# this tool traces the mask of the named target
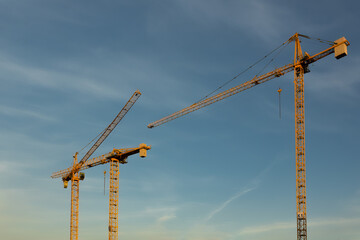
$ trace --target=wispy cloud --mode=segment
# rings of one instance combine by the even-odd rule
[[[229,204],[233,201],[242,196],[255,189],[256,188],[248,188],[244,190],[239,192],[224,202],[216,209],[212,211],[206,219],[206,221],[210,220],[216,214],[220,212],[225,208],[226,208],[228,204]]]
[[[333,96],[332,92],[338,92],[343,94],[347,96],[358,98],[359,96],[357,90],[360,84],[360,69],[357,67],[360,63],[360,56],[348,56],[352,58],[353,64],[343,65],[345,64],[336,65],[332,68],[326,68],[326,71],[315,71],[311,73],[312,82],[306,85],[309,90],[321,95],[321,97],[325,97],[332,98]]]
[[[2,56],[0,59],[0,69],[3,73],[3,79],[10,79],[13,81],[17,81],[31,85],[44,87],[52,89],[67,91],[71,90],[102,97],[117,99],[122,96],[119,91],[112,86],[107,84],[104,82],[100,82],[94,79],[87,77],[83,74],[64,70],[60,72],[56,70],[48,68],[34,66],[11,59],[10,58],[6,59]]]
[[[124,214],[120,217],[124,218],[129,219],[131,218],[136,219],[152,219],[153,223],[157,224],[161,224],[176,218],[176,213],[178,209],[177,207],[167,206],[165,207],[158,207],[160,208],[152,207],[147,207],[144,209],[134,212],[131,213],[131,215]]]
[[[254,235],[266,232],[269,232],[290,229],[294,229],[296,228],[296,224],[295,220],[293,221],[278,222],[269,224],[247,227],[246,227],[242,229],[235,234],[236,236],[249,235]],[[360,224],[360,218],[332,218],[328,219],[320,218],[318,219],[308,219],[308,226],[312,228],[321,227],[342,226],[347,225]]]
[[[23,133],[11,131],[2,130],[2,138],[0,138],[0,143],[2,147],[0,150],[0,162],[4,163],[13,161],[15,152],[18,160],[17,163],[35,166],[47,167],[55,163],[52,161],[46,161],[46,159],[54,159],[54,155],[58,155],[60,153],[65,151],[73,146],[71,142],[62,142],[50,141],[46,139],[37,138],[32,135],[30,135]],[[66,165],[71,164],[68,161]],[[20,145],[21,151],[18,150]]]
[[[290,17],[284,6],[271,4],[265,1],[260,1],[260,0],[244,2],[245,1],[229,1],[225,2],[221,1],[206,1],[206,5],[203,1],[192,1],[178,1],[180,6],[182,6],[185,12],[197,22],[205,25],[222,23],[256,35],[264,40],[264,41],[269,42],[275,38],[277,38],[281,35],[279,29],[284,29],[278,26],[286,27],[281,19],[288,18]]]
[[[315,227],[330,226],[336,225],[337,226],[342,225],[346,225],[355,224],[360,225],[360,218],[343,218],[339,217],[339,218],[326,218],[313,219],[315,220],[310,219],[308,220],[311,227]]]
[[[175,216],[177,215],[173,214],[171,215],[166,215],[160,217],[160,219],[159,217],[157,221],[161,223],[168,221],[177,217]]]
[[[18,175],[21,171],[22,173],[25,169],[27,170],[31,168],[35,168],[29,163],[22,162],[6,161],[0,161],[0,174],[7,176],[7,177],[13,175],[11,176]]]
[[[290,229],[295,227],[295,223],[293,222],[279,222],[271,224],[263,225],[248,227],[242,229],[235,235],[246,235],[257,234],[265,232],[272,231],[287,229]]]
[[[144,95],[139,103],[151,108],[160,109],[168,108],[177,109],[184,107],[192,103],[180,94],[190,94],[196,87],[189,89],[182,79],[167,73],[161,64],[145,56],[140,55],[124,54],[120,56],[114,56],[107,52],[100,53],[95,53],[90,51],[89,55],[95,58],[107,59],[100,64],[84,62],[80,59],[55,59],[51,66],[37,66],[27,62],[24,62],[14,56],[0,52],[0,69],[4,85],[6,88],[6,81],[10,82],[44,88],[53,90],[61,93],[68,92],[89,96],[93,96],[105,99],[122,99],[127,100],[130,94],[138,88]],[[175,94],[170,99],[167,94],[169,88],[175,90],[180,96]],[[156,79],[157,84],[153,85],[153,79]],[[162,101],[165,97],[168,101]],[[197,83],[192,83],[195,87]],[[153,95],[148,93],[153,91]]]
[[[163,223],[172,219],[176,218],[175,211],[176,213],[177,208],[173,207],[164,207],[162,208],[147,208],[145,211],[141,212],[145,215],[151,216],[155,218],[157,223]]]
[[[275,163],[277,161],[273,161],[268,167],[264,169],[254,178],[253,178],[245,188],[246,189],[242,190],[234,195],[224,202],[218,207],[214,210],[210,212],[210,213],[206,219],[206,221],[208,221],[213,218],[216,214],[220,212],[227,207],[230,203],[239,198],[254,190],[259,187],[260,183],[261,183],[263,178],[267,172],[269,172],[272,167]]]
[[[35,118],[40,120],[49,121],[56,121],[56,119],[51,117],[51,116],[46,115],[39,112],[27,109],[13,108],[14,107],[1,106],[0,104],[0,114],[17,117],[26,117]]]

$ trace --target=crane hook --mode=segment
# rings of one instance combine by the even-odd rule
[[[104,170],[104,197],[105,195],[105,191],[106,177],[106,170]]]
[[[281,95],[282,89],[279,87],[277,91],[278,92],[279,100],[279,119],[281,119]]]

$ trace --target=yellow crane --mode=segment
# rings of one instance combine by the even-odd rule
[[[77,158],[78,154],[79,153],[75,153],[72,167],[58,172],[57,174],[61,174],[65,189],[68,185],[68,181],[71,181],[71,206],[70,229],[70,240],[78,240],[79,206],[79,181],[84,179],[85,175],[79,172],[90,157],[108,136],[127,113],[141,95],[140,91],[136,90],[125,105],[112,122],[108,126],[100,135],[100,136],[94,144],[79,162]],[[114,167],[116,168],[116,163],[114,163]]]
[[[88,160],[82,165],[78,171],[81,171],[93,167],[104,164],[110,163],[110,173],[109,196],[109,240],[113,240],[118,239],[118,214],[119,182],[119,164],[126,164],[129,156],[139,153],[140,157],[145,158],[147,155],[147,150],[151,150],[151,146],[147,146],[146,144],[142,143],[136,148],[115,149],[111,152]],[[53,178],[57,178],[66,176],[72,171],[72,167],[53,173],[51,177]],[[72,216],[76,215],[77,217],[70,221],[75,222],[78,224],[78,211],[76,211],[76,214],[72,214]],[[84,176],[81,172],[78,180],[83,180]],[[72,201],[72,210],[75,206]],[[74,162],[76,162],[76,156],[74,156]],[[76,192],[77,200],[78,198],[78,192]],[[68,184],[64,184],[65,189]]]
[[[335,58],[339,59],[347,55],[347,46],[351,44],[343,37],[333,42],[330,47],[318,53],[311,56],[307,53],[302,51],[299,37],[310,38],[308,36],[296,33],[285,42],[286,43],[295,42],[294,62],[262,75],[256,76],[251,80],[222,92],[211,97],[206,98],[168,116],[149,124],[147,128],[152,128],[160,125],[180,117],[231,96],[270,80],[283,75],[291,71],[294,71],[294,84],[295,106],[295,137],[296,159],[296,186],[297,216],[297,240],[307,240],[307,224],[306,201],[306,177],[305,154],[305,123],[304,88],[304,73],[309,72],[308,65],[317,61],[333,53],[335,54]]]

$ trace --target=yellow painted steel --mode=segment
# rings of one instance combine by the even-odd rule
[[[109,205],[109,239],[118,239],[118,213],[119,181],[119,164],[125,164],[128,157],[135,154],[139,154],[140,157],[144,157],[148,154],[146,152],[152,147],[142,143],[136,148],[113,149],[113,151],[95,158],[87,160],[76,172],[73,172],[73,168],[69,168],[53,173],[51,177],[54,178],[64,178],[70,173],[72,174],[71,183],[71,203],[70,226],[70,240],[78,240],[79,211],[79,180],[81,180],[79,171],[100,165],[110,163],[110,182]],[[78,165],[77,158],[78,153],[75,153],[73,167]]]
[[[109,232],[109,240],[117,240],[118,236],[118,220],[119,198],[119,159],[113,158],[111,158],[110,165],[110,180],[109,201],[109,224],[108,228]]]
[[[109,234],[109,240],[118,240],[118,222],[119,200],[119,164],[127,164],[127,157],[135,153],[139,153],[140,157],[146,157],[147,153],[146,154],[147,150],[151,149],[151,146],[147,146],[147,145],[143,143],[139,145],[139,148],[133,149],[129,149],[121,155],[115,155],[109,158],[110,164],[110,173],[109,196],[109,224],[108,228]],[[114,150],[113,152],[119,152]]]
[[[305,118],[304,85],[304,73],[309,72],[308,65],[321,59],[335,52],[335,58],[338,59],[347,55],[347,47],[351,44],[343,37],[335,41],[332,46],[312,56],[305,52],[303,56],[300,43],[299,36],[309,38],[309,37],[297,33],[290,37],[288,41],[289,42],[295,41],[294,63],[283,66],[263,75],[255,77],[249,81],[213,96],[193,104],[190,106],[154,122],[149,124],[148,127],[151,128],[158,126],[172,120],[204,107],[255,86],[259,84],[283,75],[293,70],[294,70],[294,90],[295,112],[295,130],[296,164],[296,192],[297,240],[307,240],[307,222],[306,199],[306,172],[305,149]],[[279,96],[282,89],[278,89]]]
[[[71,202],[70,231],[70,240],[78,240],[78,235],[79,215],[79,180],[78,173],[74,173],[72,178],[71,181]]]
[[[295,112],[295,142],[296,164],[296,191],[297,213],[297,240],[307,240],[307,226],[306,203],[306,179],[305,144],[305,116],[304,93],[304,67],[300,63],[303,58],[300,42],[297,33],[295,36],[295,42],[294,65],[296,65],[294,72],[294,90]]]
[[[139,154],[141,158],[143,158],[147,156],[147,153],[146,144],[142,143],[141,145],[140,143],[141,150],[140,148]]]
[[[63,179],[68,181],[71,177],[71,173],[76,172],[78,172],[81,167],[89,158],[102,143],[109,135],[114,129],[117,125],[128,112],[132,107],[141,95],[141,92],[138,90],[133,93],[133,94],[128,101],[124,106],[122,109],[114,119],[102,133],[98,139],[84,156],[76,165],[72,167],[70,172],[65,176],[63,176]]]
[[[79,173],[77,172],[78,173],[73,173],[71,179],[71,203],[70,224],[70,240],[78,240],[78,234],[79,214],[79,182],[80,178],[79,177]],[[74,167],[77,163],[77,157],[78,153],[76,153],[74,157]]]
[[[251,80],[242,84],[220,93],[214,96],[207,98],[179,111],[172,114],[163,118],[147,125],[148,128],[152,128],[158,126],[175,119],[197,110],[226,98],[253,87],[277,77],[279,77],[293,70],[295,64],[289,64],[270,72],[260,76],[255,77]]]
[[[135,154],[139,153],[141,158],[142,156],[140,152],[142,150],[150,150],[151,146],[142,143],[136,148],[129,148],[117,149],[113,149],[113,151],[88,160],[79,168],[78,167],[77,171],[85,170],[89,168],[104,164],[109,163],[110,159],[113,158],[122,158]],[[72,167],[66,169],[55,172],[51,175],[51,178],[62,178],[66,176],[70,173],[72,172]]]
[[[78,171],[109,162],[107,160],[113,155],[120,155],[123,157],[136,153],[145,148],[150,148],[145,144],[136,150],[136,148],[128,150],[118,150],[114,149],[112,152],[93,159],[89,160],[89,158],[96,150],[114,129],[117,125],[128,112],[132,107],[141,95],[141,91],[136,90],[125,105],[115,118],[101,134],[97,140],[89,150],[78,163],[77,158],[78,153],[75,154],[73,166],[63,170],[53,173],[51,177],[54,178],[62,177],[64,188],[67,188],[68,183],[71,179],[71,206],[70,229],[70,240],[78,240],[78,221],[79,199],[79,180],[83,180],[85,176],[83,173],[79,173]]]
[[[178,118],[192,112],[207,106],[224,99],[251,88],[263,83],[292,71],[296,67],[299,65],[308,65],[321,59],[333,53],[334,53],[334,49],[340,46],[349,45],[349,42],[345,38],[341,38],[334,43],[334,45],[314,55],[302,60],[297,63],[291,63],[262,75],[254,77],[254,78],[244,83],[229,89],[211,97],[206,98],[174,113],[151,123],[146,127],[153,128]],[[295,40],[295,35],[299,35],[297,33],[287,40],[290,42]]]

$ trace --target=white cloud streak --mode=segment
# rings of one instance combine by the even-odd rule
[[[294,222],[279,222],[271,224],[263,225],[248,227],[242,229],[235,235],[248,235],[257,234],[265,232],[281,230],[294,228],[296,226]]]
[[[28,117],[46,121],[55,121],[57,120],[53,118],[44,114],[34,111],[26,109],[15,108],[11,107],[3,106],[0,105],[0,114],[5,115],[17,117]]]
[[[161,223],[168,221],[177,217],[173,214],[171,215],[166,215],[160,217],[160,219],[159,217],[157,221]]]
[[[38,66],[34,66],[30,63],[23,62],[15,56],[5,54],[0,51],[0,70],[2,74],[1,78],[6,88],[6,82],[11,82],[27,86],[28,85],[50,89],[61,93],[66,92],[98,97],[102,99],[120,99],[127,100],[130,93],[138,89],[144,94],[140,103],[152,108],[161,109],[167,108],[176,109],[184,107],[192,103],[187,100],[182,96],[175,95],[170,98],[167,95],[169,88],[173,90],[177,89],[179,94],[186,94],[190,91],[186,84],[183,80],[166,73],[166,69],[155,61],[143,56],[123,54],[121,57],[113,56],[109,53],[105,51],[98,56],[98,54],[90,51],[89,55],[95,59],[100,57],[107,60],[96,66],[94,63],[82,63],[81,59],[60,60],[52,64],[57,67]],[[156,79],[157,84],[153,85],[153,79]],[[162,101],[165,97],[168,101]],[[152,91],[154,94],[147,94]],[[191,83],[195,86],[196,83]]]
[[[220,212],[227,207],[230,203],[239,198],[256,189],[260,184],[265,174],[270,171],[272,167],[276,162],[277,161],[273,161],[270,165],[263,170],[253,179],[250,182],[245,189],[237,193],[233,196],[224,202],[217,208],[211,212],[210,213],[206,219],[206,221],[208,221],[214,217],[214,215],[215,215]]]
[[[143,219],[145,218],[154,220],[154,223],[161,224],[176,218],[176,212],[178,209],[177,207],[173,207],[169,206],[170,207],[162,207],[158,208],[154,207],[148,207],[144,209],[137,212],[132,212],[131,215],[122,215],[121,218],[127,219],[131,218],[138,219]]]
[[[281,230],[292,229],[296,228],[296,222],[294,221],[289,221],[285,222],[278,222],[270,224],[260,225],[256,226],[246,227],[237,232],[235,235],[239,236],[248,235],[254,235],[266,232],[278,231]],[[360,218],[337,218],[325,219],[322,218],[318,219],[308,219],[308,228],[327,227],[336,226],[353,225],[360,224]]]
[[[220,212],[225,208],[233,201],[242,196],[255,189],[256,188],[248,188],[244,190],[239,192],[224,202],[216,209],[212,211],[206,219],[206,221],[208,221],[216,214]]]
[[[347,58],[351,57],[353,64],[347,65],[341,64],[341,66],[336,65],[334,68],[326,68],[326,72],[315,71],[311,73],[311,78],[313,79],[310,83],[306,85],[307,89],[321,95],[323,97],[333,98],[333,96],[331,93],[336,91],[353,98],[358,98],[358,92],[356,87],[359,87],[360,83],[360,79],[359,77],[360,73],[360,69],[357,67],[360,63],[360,56],[348,56]]]
[[[175,213],[177,209],[178,208],[172,207],[165,207],[163,208],[148,208],[144,211],[141,213],[144,215],[150,216],[156,218],[156,222],[160,224],[168,221],[177,217]]]
[[[258,37],[269,43],[281,36],[280,30],[287,26],[285,26],[285,22],[280,19],[282,19],[290,17],[284,6],[280,5],[269,4],[268,2],[258,0],[245,2],[243,1],[214,1],[214,0],[203,2],[205,1],[195,1],[192,0],[188,1],[178,1],[179,5],[183,7],[184,11],[197,22],[205,25],[222,23],[256,35]]]
[[[2,57],[0,60],[0,69],[3,73],[3,78],[6,79],[11,78],[12,81],[17,81],[37,86],[45,87],[50,89],[63,90],[75,90],[79,92],[112,99],[118,99],[122,94],[112,86],[100,81],[87,77],[80,73],[66,73],[66,71],[61,72],[54,70],[32,66],[27,64],[21,63],[15,61],[7,60]]]

